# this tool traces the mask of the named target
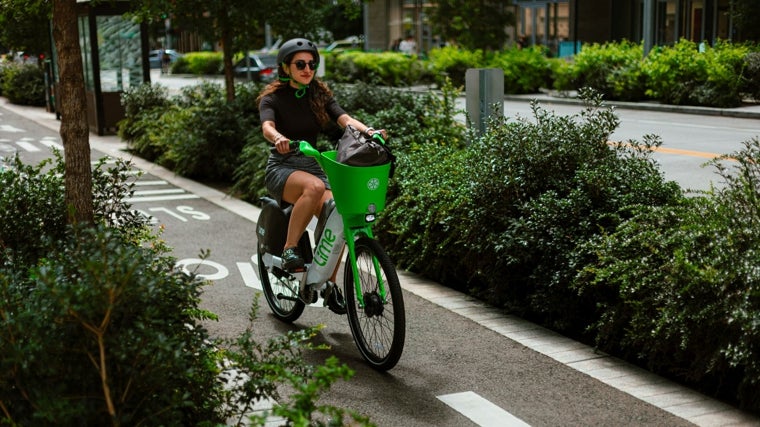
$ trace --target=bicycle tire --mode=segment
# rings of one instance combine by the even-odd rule
[[[354,284],[353,269],[350,262],[346,264],[344,280],[348,320],[354,340],[363,358],[376,370],[387,371],[397,364],[403,351],[405,336],[405,314],[402,290],[394,265],[378,242],[368,237],[360,237],[355,243],[357,266],[359,271],[360,289],[365,301],[364,307],[360,307]],[[378,282],[374,267],[373,258],[377,259],[386,287],[386,299],[384,303],[378,291]]]
[[[292,323],[300,317],[304,310],[305,304],[299,297],[298,293],[299,285],[297,280],[288,279],[289,275],[283,271],[271,266],[268,266],[264,264],[262,253],[259,251],[257,255],[258,259],[258,269],[263,291],[268,305],[276,318],[287,323]]]

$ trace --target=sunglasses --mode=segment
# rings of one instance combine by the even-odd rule
[[[293,62],[298,70],[301,71],[305,69],[308,63],[308,65],[310,70],[315,70],[318,64],[314,61],[312,60],[307,62],[303,60],[298,60]]]

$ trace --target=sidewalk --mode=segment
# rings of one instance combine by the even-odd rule
[[[760,417],[752,415],[663,378],[585,345],[562,336],[547,329],[510,315],[506,315],[478,300],[409,272],[399,271],[399,276],[403,289],[458,314],[563,364],[699,426],[760,426]],[[128,158],[138,167],[253,222],[257,219],[259,211],[257,207],[195,182],[139,158],[133,158],[124,151],[126,145],[116,136],[99,136],[90,134],[90,148],[111,156]],[[53,115],[40,108],[9,105],[4,98],[0,98],[0,105],[54,131],[59,132],[60,123]],[[542,102],[561,102],[548,95],[527,95],[516,98],[525,101],[536,99]],[[760,105],[736,110],[742,115],[749,114],[751,118],[760,118]],[[707,111],[703,114],[729,114],[715,111]],[[573,99],[566,102],[579,102]]]

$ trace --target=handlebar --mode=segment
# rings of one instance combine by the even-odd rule
[[[311,157],[316,157],[321,154],[307,141],[293,141],[292,139],[289,143],[289,147],[291,152],[296,152],[300,151],[305,155]],[[386,145],[386,141],[382,136],[380,132],[376,132],[370,137],[377,140],[383,145]],[[277,148],[273,146],[269,148],[271,153],[277,153]]]

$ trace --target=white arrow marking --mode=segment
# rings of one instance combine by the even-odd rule
[[[245,262],[238,262],[237,265],[238,268],[244,281],[245,286],[256,289],[262,290],[262,287],[257,275],[252,264]]]

